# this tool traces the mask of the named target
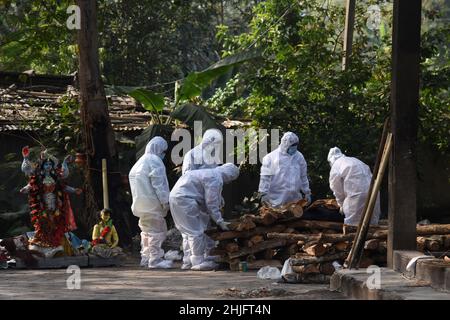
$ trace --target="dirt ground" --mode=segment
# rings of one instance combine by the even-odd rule
[[[16,270],[12,269],[0,270],[0,299],[72,299],[76,300],[89,299],[244,299],[292,299],[296,300],[341,299],[346,299],[342,294],[328,290],[328,285],[322,284],[292,284],[278,283],[272,280],[259,280],[254,271],[248,272],[213,271],[205,272],[183,271],[178,268],[169,270],[150,270],[137,266],[137,261],[133,263],[128,261],[123,267],[105,268],[81,268],[81,275],[80,289],[68,289],[67,283],[69,278],[74,273],[67,273],[66,269],[44,270]]]

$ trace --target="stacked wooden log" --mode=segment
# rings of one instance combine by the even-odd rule
[[[267,235],[271,233],[286,233],[295,232],[295,229],[289,226],[290,223],[299,219],[303,213],[303,209],[306,205],[306,200],[301,200],[276,209],[265,206],[260,208],[257,214],[245,214],[237,220],[230,223],[230,231],[223,232],[216,230],[210,230],[206,232],[213,240],[220,241],[215,253],[222,256],[222,262],[228,263],[231,270],[238,270],[240,261],[246,261],[249,270],[258,269],[264,266],[282,267],[282,258],[288,258],[293,251],[292,246],[295,242],[283,239],[268,239]]]
[[[309,225],[314,228],[321,233],[307,233],[303,229],[301,234],[271,233],[267,235],[268,239],[298,240],[298,244],[299,250],[296,254],[291,256],[290,263],[293,272],[296,274],[293,282],[311,283],[322,282],[327,282],[330,275],[334,273],[335,267],[343,264],[349,253],[356,234],[356,226],[341,225],[343,233],[334,233],[339,224],[327,222],[300,221],[292,224],[295,225]],[[359,264],[359,268],[366,268],[372,265],[376,265],[381,267],[386,266],[387,258],[387,236],[388,234],[387,225],[371,226],[365,243],[363,255]],[[450,250],[450,225],[428,225],[426,226],[417,226],[417,250],[424,252],[445,252]],[[318,230],[320,226],[323,230]]]
[[[290,258],[289,262],[293,271],[297,276],[297,282],[313,283],[327,281],[329,276],[335,272],[334,261],[342,266],[351,248],[356,232],[356,227],[337,222],[309,220],[301,219],[305,205],[304,200],[278,209],[263,207],[259,209],[258,214],[247,214],[230,224],[230,231],[209,230],[207,233],[213,240],[220,241],[216,253],[222,255],[222,262],[227,263],[231,270],[237,271],[241,262],[246,261],[249,270],[258,269],[264,266],[271,266],[281,268],[283,263]],[[370,226],[360,264],[361,269],[371,265],[386,266],[387,246],[386,242],[388,233],[386,221],[381,221],[379,226]],[[430,251],[444,251],[450,249],[450,225],[417,225],[417,241],[418,249],[425,252]],[[338,212],[339,207],[330,200],[320,200],[319,205]]]

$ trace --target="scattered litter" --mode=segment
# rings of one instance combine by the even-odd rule
[[[287,276],[290,274],[294,273],[293,269],[292,268],[290,263],[291,257],[284,262],[284,264],[281,273],[281,277],[285,278]]]
[[[257,272],[257,277],[260,279],[266,279],[277,280],[281,279],[281,273],[279,269],[274,267],[267,266],[262,268]]]
[[[332,264],[332,265],[336,271],[341,269],[343,268],[341,264],[337,261],[334,261]]]
[[[228,288],[224,290],[217,292],[216,295],[220,296],[245,299],[248,298],[254,298],[275,297],[289,296],[293,295],[293,293],[283,289],[276,288],[272,289],[264,287],[255,289],[245,290],[238,289],[233,287],[234,288]]]

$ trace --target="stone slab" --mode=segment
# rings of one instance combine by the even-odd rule
[[[76,265],[80,267],[88,267],[88,256],[74,256],[72,257],[64,257],[46,258],[48,259],[42,258],[37,258],[38,263],[36,267],[31,269],[53,269],[66,268],[72,265]],[[20,259],[16,259],[16,264],[15,269],[29,269]]]
[[[408,279],[393,270],[385,268],[379,268],[380,281],[379,286],[374,286],[373,276],[374,274],[373,269],[367,269],[351,270],[345,269],[336,271],[331,278],[330,285],[330,290],[340,292],[352,299],[373,300],[450,300],[450,293],[439,291],[432,288],[427,283]]]

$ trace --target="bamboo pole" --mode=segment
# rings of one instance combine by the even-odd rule
[[[102,159],[102,173],[103,193],[103,203],[104,209],[110,208],[109,207],[109,201],[108,186],[107,167],[107,161],[106,159]]]
[[[376,159],[369,188],[368,192],[369,196],[366,200],[364,205],[363,214],[360,220],[356,230],[356,239],[360,237],[361,228],[364,220],[364,215],[366,214],[370,199],[371,194],[374,186],[375,180],[378,175],[380,165],[385,149],[386,145],[386,141],[389,131],[390,119],[389,117],[385,119],[381,140],[379,145]],[[347,260],[349,261],[353,259],[352,258],[355,251],[351,250]],[[345,234],[345,227],[344,232]]]
[[[352,47],[354,28],[355,14],[356,0],[346,0],[346,16],[345,20],[344,43],[344,48],[343,46],[344,56],[342,62],[342,70],[345,71],[349,64],[352,51]]]
[[[348,261],[349,268],[354,268],[358,266],[360,259],[362,255],[362,252],[372,216],[374,207],[376,202],[379,190],[380,189],[385,170],[387,166],[391,152],[393,143],[393,138],[392,133],[389,133],[387,137],[386,142],[377,177],[374,183],[373,189],[370,195],[370,199],[368,205],[367,210],[364,214],[362,223],[360,228],[360,232],[357,232],[357,237],[353,245]]]

